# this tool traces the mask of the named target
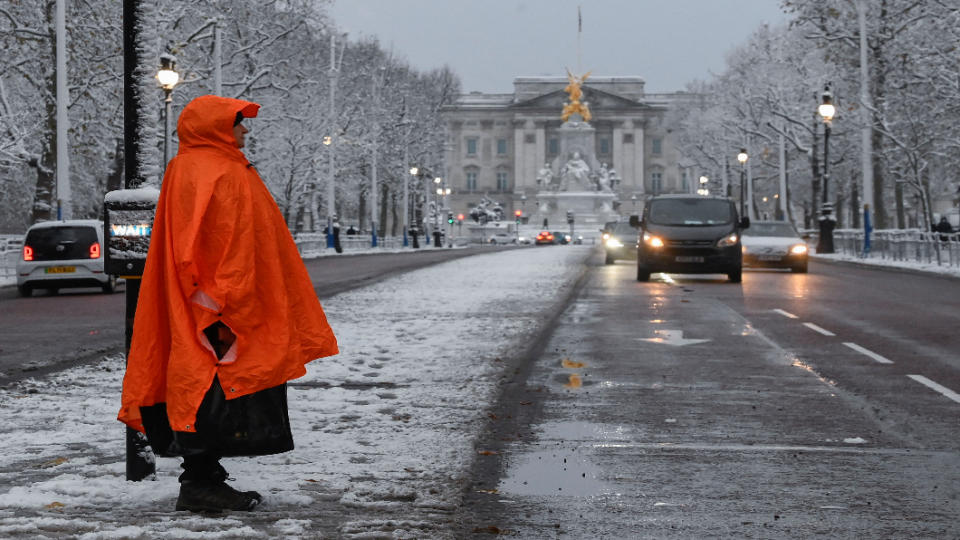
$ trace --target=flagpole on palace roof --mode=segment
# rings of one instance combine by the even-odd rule
[[[582,21],[581,8],[578,4],[578,28],[577,51],[578,60],[577,67],[577,72],[580,73],[582,72],[581,59],[581,43],[582,25]]]

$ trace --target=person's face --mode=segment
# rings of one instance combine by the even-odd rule
[[[249,132],[242,122],[233,126],[233,132],[235,137],[236,143],[238,148],[243,148],[245,144],[245,134]]]

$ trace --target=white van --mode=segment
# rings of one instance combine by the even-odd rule
[[[38,223],[27,229],[16,266],[18,290],[21,296],[31,296],[33,289],[46,289],[55,294],[60,288],[81,287],[100,287],[105,294],[113,293],[117,283],[116,277],[104,274],[104,255],[103,222],[96,220],[64,220]]]

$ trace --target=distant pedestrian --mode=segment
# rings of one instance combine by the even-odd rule
[[[162,456],[183,456],[181,486],[175,509],[193,511],[252,510],[262,499],[256,491],[238,491],[226,483],[228,475],[219,462],[222,457],[264,455],[285,452],[293,448],[286,399],[286,382],[304,375],[306,362],[338,353],[337,343],[280,210],[254,168],[241,152],[247,130],[242,119],[257,117],[258,103],[205,95],[188,103],[178,120],[179,152],[166,169],[142,282],[125,377],[119,420],[146,434],[153,451]]]
[[[945,233],[949,234],[953,232],[953,228],[945,216],[942,216],[939,221],[934,227],[935,232]]]
[[[348,235],[355,235],[357,234],[357,230],[355,229],[353,225],[350,225],[347,230],[346,233]]]

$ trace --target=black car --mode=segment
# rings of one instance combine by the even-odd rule
[[[749,218],[739,218],[734,202],[726,198],[691,195],[663,195],[654,197],[646,202],[642,220],[631,215],[631,224],[640,228],[637,251],[637,281],[648,281],[651,273],[660,272],[700,274],[709,273],[725,273],[733,283],[741,282],[742,276],[741,230],[749,227]]]
[[[602,237],[605,256],[605,264],[612,264],[618,259],[626,259],[635,260],[637,255],[637,248],[638,234],[637,229],[626,222],[605,226]]]

